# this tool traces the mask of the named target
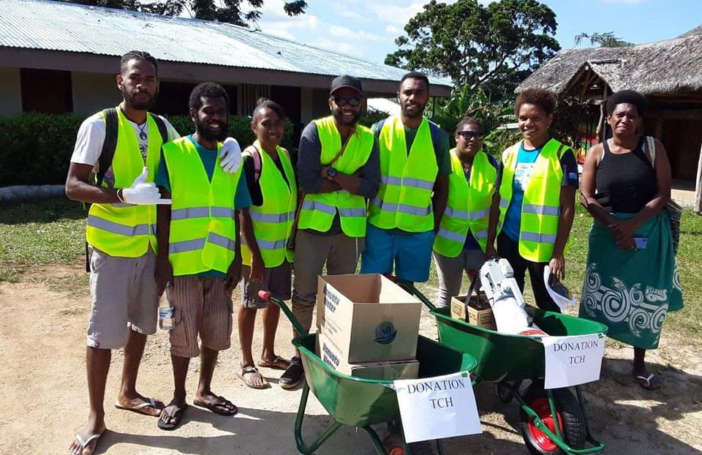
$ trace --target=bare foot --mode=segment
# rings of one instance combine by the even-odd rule
[[[262,357],[258,364],[260,368],[261,367],[282,370],[286,370],[290,366],[290,362],[288,360],[274,354],[263,356]]]
[[[658,375],[651,374],[646,368],[637,369],[635,368],[632,373],[633,373],[634,381],[641,387],[647,390],[657,390],[661,388],[661,381]]]
[[[106,430],[106,427],[103,419],[91,419],[76,435],[69,449],[71,455],[91,455],[95,452],[99,439]]]
[[[174,430],[179,426],[182,420],[184,412],[188,407],[188,406],[184,399],[178,399],[174,398],[161,412],[158,423],[158,427],[164,430]]]
[[[164,407],[163,403],[152,398],[145,397],[142,395],[137,393],[133,396],[128,396],[125,394],[120,394],[114,405],[119,409],[128,410],[154,417],[159,417]]]
[[[267,381],[253,365],[247,365],[249,366],[244,366],[237,372],[237,376],[249,387],[255,389],[262,389],[271,387]]]
[[[193,403],[194,405],[205,408],[214,413],[225,416],[233,416],[238,412],[238,408],[232,403],[224,397],[218,396],[211,392],[204,394],[198,394]]]

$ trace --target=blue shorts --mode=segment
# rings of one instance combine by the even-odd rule
[[[393,273],[393,264],[396,277],[413,282],[425,282],[429,279],[429,275],[434,236],[433,231],[418,233],[406,233],[395,230],[387,230],[378,228],[368,223],[367,227],[365,249],[362,255],[361,273],[372,273],[389,274]]]

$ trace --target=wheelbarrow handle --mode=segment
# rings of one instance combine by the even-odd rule
[[[415,287],[413,282],[402,279],[395,276],[390,275],[386,275],[386,277],[397,284],[408,292],[416,297],[425,305],[432,311],[436,311],[435,305],[422,293]]]
[[[288,306],[284,301],[273,296],[272,296],[270,292],[266,290],[260,290],[258,293],[258,297],[262,300],[268,301],[273,303],[280,307],[293,326],[294,329],[301,335],[307,335],[308,331],[304,329],[299,321]]]

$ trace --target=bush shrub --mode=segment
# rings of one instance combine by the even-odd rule
[[[63,184],[65,181],[78,130],[85,117],[77,114],[61,114],[55,115],[31,113],[9,116],[0,116],[0,187],[14,185],[30,185]],[[229,117],[229,135],[236,138],[243,147],[252,144],[255,138],[250,126],[250,117]],[[167,118],[181,135],[191,134],[194,130],[192,122],[188,116],[172,116]],[[297,146],[293,138],[293,124],[287,120],[283,146],[290,150]]]

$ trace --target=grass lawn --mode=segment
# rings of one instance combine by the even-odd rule
[[[21,204],[0,206],[0,281],[16,282],[24,279],[25,274],[35,265],[45,266],[53,264],[78,265],[84,262],[84,230],[86,213],[80,204],[63,199],[56,199]],[[688,208],[682,218],[682,230],[678,259],[685,300],[685,310],[669,315],[665,330],[674,330],[684,337],[693,339],[697,342],[702,342],[702,217],[696,216]],[[574,243],[566,259],[566,286],[579,296],[585,271],[587,250],[587,239],[591,218],[582,208],[578,207],[572,234]],[[47,278],[52,288],[68,290],[77,288],[76,277],[65,277],[65,283]],[[424,288],[429,296],[434,295],[431,288],[438,289],[438,280],[433,265],[430,280]],[[652,269],[657,264],[651,264]]]

